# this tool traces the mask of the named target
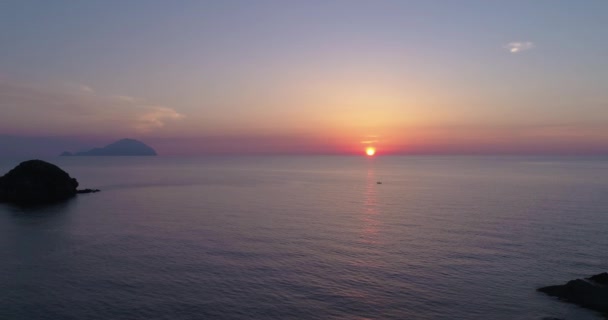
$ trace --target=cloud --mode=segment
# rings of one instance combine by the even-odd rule
[[[377,135],[368,135],[363,138],[365,140],[360,141],[361,144],[371,144],[378,143],[380,137]]]
[[[79,88],[82,92],[87,93],[92,93],[96,92],[90,87],[85,85],[80,85]]]
[[[76,83],[70,82],[68,82],[63,84],[61,90],[56,90],[58,91],[62,91],[69,92],[77,94],[77,93],[86,94],[95,94],[95,90],[91,87],[87,85],[83,84]],[[9,79],[5,79],[6,81],[10,81]]]
[[[85,135],[147,133],[164,128],[171,123],[185,117],[181,114],[169,107],[151,103],[145,100],[126,96],[109,96],[100,94],[91,88],[86,86],[77,87],[78,90],[48,88],[6,80],[0,80],[0,109],[2,113],[0,119],[0,133],[11,134],[70,134]]]
[[[149,106],[146,112],[137,117],[135,128],[139,131],[144,132],[148,132],[160,128],[164,127],[167,122],[169,121],[182,119],[184,116],[178,113],[173,109],[159,106],[155,107]]]
[[[504,46],[504,48],[509,50],[512,53],[518,53],[529,50],[535,47],[534,43],[529,41],[525,41],[527,42],[511,42]]]
[[[124,101],[129,102],[135,102],[137,99],[133,97],[121,95],[116,95],[118,96],[114,96],[114,98]]]

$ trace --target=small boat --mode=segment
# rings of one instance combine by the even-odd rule
[[[377,184],[382,184],[382,182],[380,181],[378,181]]]

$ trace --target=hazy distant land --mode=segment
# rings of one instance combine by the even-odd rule
[[[101,148],[93,148],[91,150],[73,153],[65,151],[60,156],[156,156],[157,152],[151,147],[140,141],[133,139],[122,139]]]

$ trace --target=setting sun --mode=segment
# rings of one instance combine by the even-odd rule
[[[366,153],[368,156],[372,156],[374,155],[376,151],[375,148],[371,147],[367,147],[366,149]]]

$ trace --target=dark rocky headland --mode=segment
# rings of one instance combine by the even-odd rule
[[[40,160],[29,160],[21,163],[3,176],[0,177],[0,202],[11,203],[21,205],[36,205],[53,203],[63,201],[73,197],[78,193],[88,193],[100,191],[95,189],[78,190],[78,181],[56,165]]]
[[[569,281],[565,284],[542,287],[536,290],[558,298],[564,301],[576,304],[580,306],[600,312],[608,316],[608,273],[604,272],[585,279],[578,279]]]

